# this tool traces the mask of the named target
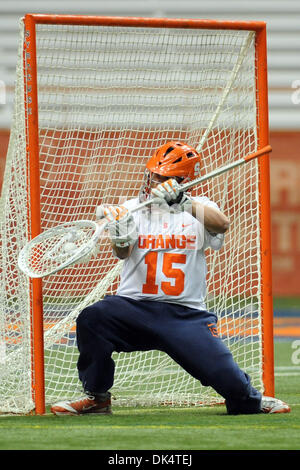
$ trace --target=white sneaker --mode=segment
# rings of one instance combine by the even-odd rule
[[[271,397],[264,396],[262,397],[261,406],[261,411],[264,413],[289,413],[291,410],[289,406],[284,402],[278,399]]]

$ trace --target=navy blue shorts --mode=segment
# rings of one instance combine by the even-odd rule
[[[83,384],[84,389],[92,393],[99,393],[107,391],[113,386],[114,374],[114,362],[111,357],[113,352],[131,352],[136,351],[159,350],[166,353],[186,371],[205,386],[212,386],[226,401],[228,413],[255,413],[259,411],[261,395],[251,384],[250,377],[238,367],[234,361],[231,353],[217,333],[217,318],[215,314],[175,304],[153,301],[137,301],[123,296],[106,296],[103,300],[91,305],[82,311],[77,320],[77,343],[79,351],[78,367],[79,377]]]

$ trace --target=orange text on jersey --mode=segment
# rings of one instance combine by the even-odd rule
[[[173,235],[163,234],[155,235],[149,234],[147,235],[139,235],[138,244],[138,248],[145,249],[173,249],[177,248],[182,249],[189,249],[191,250],[196,249],[196,235],[192,235],[174,234]]]

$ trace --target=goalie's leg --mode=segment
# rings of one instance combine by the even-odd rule
[[[252,386],[250,376],[241,369],[234,360],[232,354],[218,334],[216,325],[217,317],[207,312],[198,312],[192,309],[188,312],[181,311],[177,306],[177,316],[172,323],[172,331],[161,322],[160,329],[167,328],[169,334],[163,336],[167,338],[165,351],[189,373],[205,386],[212,386],[225,400],[228,414],[277,413],[287,413],[291,410],[288,405],[279,399],[264,396]],[[167,318],[166,311],[163,318]]]
[[[92,305],[83,310],[77,319],[77,343],[80,354],[77,365],[79,377],[83,386],[85,395],[73,401],[61,401],[55,404],[51,408],[52,413],[58,415],[111,414],[111,407],[110,390],[113,384],[115,365],[111,356],[114,351],[121,352],[130,352],[138,350],[147,350],[155,348],[155,335],[148,334],[143,325],[143,310],[140,303],[136,304],[117,296],[108,296],[102,300]]]
[[[94,393],[102,393],[110,390],[113,385],[115,366],[112,356],[112,352],[122,352],[145,351],[156,348],[156,343],[155,333],[145,327],[147,324],[147,311],[145,313],[141,302],[133,302],[119,296],[107,296],[103,300],[88,307],[82,311],[77,320],[77,343],[80,354],[77,365],[79,376],[85,390]]]
[[[175,321],[172,322],[172,330],[165,326],[169,330],[165,347],[165,351],[192,376],[200,381],[205,386],[210,386],[225,399],[228,413],[256,413],[260,412],[261,399],[261,393],[252,386],[249,375],[242,371],[235,362],[231,353],[221,338],[218,337],[216,326],[216,316],[207,312],[199,312],[193,309],[187,309],[190,311],[181,311],[177,306],[177,318],[175,317],[176,312],[173,313]]]

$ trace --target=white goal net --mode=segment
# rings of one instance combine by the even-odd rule
[[[40,169],[41,231],[67,221],[81,219],[94,219],[96,206],[100,204],[116,204],[121,200],[136,197],[140,189],[146,162],[156,148],[170,140],[182,140],[201,150],[204,173],[236,160],[257,150],[255,31],[245,31],[147,27],[36,24]],[[219,316],[219,333],[228,345],[240,367],[251,375],[254,387],[263,390],[260,285],[259,183],[257,161],[252,161],[196,188],[192,193],[206,195],[217,203],[232,221],[221,252],[207,252],[208,274],[208,308]],[[34,408],[32,358],[31,291],[29,279],[17,268],[18,253],[30,237],[31,215],[28,209],[28,186],[30,149],[26,149],[26,105],[24,83],[23,57],[24,27],[22,21],[15,98],[15,110],[1,199],[0,380],[0,412],[26,413]],[[103,238],[99,255],[87,264],[73,266],[43,280],[45,385],[46,405],[60,399],[77,397],[83,390],[77,376],[76,319],[83,308],[115,292],[122,263],[112,256],[108,242]],[[161,351],[113,354],[116,366],[115,380],[112,392],[116,399],[115,405],[198,405],[219,403],[224,400],[210,388],[204,387]]]

